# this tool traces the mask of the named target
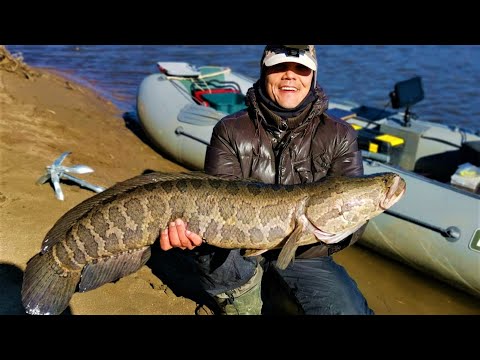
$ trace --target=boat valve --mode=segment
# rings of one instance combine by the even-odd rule
[[[461,230],[458,227],[454,226],[449,226],[449,227],[445,229],[444,233],[442,234],[448,241],[453,242],[454,242],[460,239],[461,234]]]

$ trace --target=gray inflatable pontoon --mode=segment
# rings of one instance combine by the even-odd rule
[[[359,243],[400,261],[480,298],[480,133],[419,120],[412,120],[408,107],[424,98],[420,78],[414,78],[395,85],[395,91],[391,93],[392,105],[398,109],[404,107],[405,111],[380,109],[346,101],[330,102],[328,111],[350,123],[359,133],[359,141],[364,159],[365,174],[389,171],[398,172],[407,182],[407,191],[402,200],[389,210],[370,221],[365,233]],[[234,72],[228,67],[208,66],[196,67],[187,63],[173,62],[158,62],[159,73],[148,75],[139,86],[137,100],[137,116],[144,131],[159,151],[188,168],[202,170],[207,145],[214,125],[224,116],[244,108],[244,97],[254,80]]]

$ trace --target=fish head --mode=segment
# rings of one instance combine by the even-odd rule
[[[335,243],[341,240],[361,227],[368,221],[391,207],[401,199],[406,190],[406,184],[403,178],[395,173],[380,173],[358,177],[341,177],[331,178],[318,184],[318,188],[308,199],[305,206],[305,216],[309,228],[320,241]]]

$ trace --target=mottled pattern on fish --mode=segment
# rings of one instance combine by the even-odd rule
[[[147,184],[117,196],[106,203],[91,210],[75,223],[67,233],[65,241],[58,242],[53,247],[60,263],[70,270],[79,270],[86,264],[97,258],[111,256],[118,253],[151,245],[159,235],[159,230],[177,217],[187,220],[189,229],[201,235],[210,244],[228,248],[252,248],[265,249],[278,245],[294,228],[295,204],[305,198],[305,194],[299,189],[291,187],[268,187],[256,183],[246,184],[215,179],[181,179]]]
[[[297,247],[322,240],[344,238],[397,201],[404,191],[404,182],[397,174],[386,174],[353,178],[330,178],[318,183],[286,186],[265,184],[247,180],[231,181],[213,177],[200,173],[178,174],[150,173],[120,183],[78,205],[64,215],[47,234],[42,245],[42,252],[34,257],[27,267],[22,290],[22,298],[27,311],[31,313],[56,313],[63,311],[78,284],[80,291],[86,291],[134,272],[145,263],[150,255],[149,247],[159,237],[159,231],[176,218],[181,218],[188,222],[188,229],[200,235],[211,245],[231,249],[238,248],[249,249],[252,255],[266,250],[285,246],[279,258],[280,266],[287,267]],[[47,286],[51,289],[50,294],[40,295],[40,286]],[[61,293],[62,300],[52,305],[57,294]]]

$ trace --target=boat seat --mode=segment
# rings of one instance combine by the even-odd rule
[[[193,91],[193,97],[197,100],[199,104],[201,104],[205,106],[211,106],[210,102],[205,98],[205,95],[217,94],[230,93],[239,93],[239,91],[234,89],[228,88],[217,88],[213,89],[197,90]],[[214,97],[210,97],[210,99],[214,99]]]
[[[193,91],[193,96],[197,103],[207,107],[211,107],[216,110],[229,114],[245,108],[245,95],[241,93],[238,89],[229,87],[225,87],[223,88],[213,88],[202,90],[197,90]]]
[[[230,114],[235,112],[241,110],[246,107],[245,102],[245,95],[239,92],[233,91],[219,91],[217,92],[209,92],[201,94],[200,96],[208,105],[217,110],[224,113]]]

